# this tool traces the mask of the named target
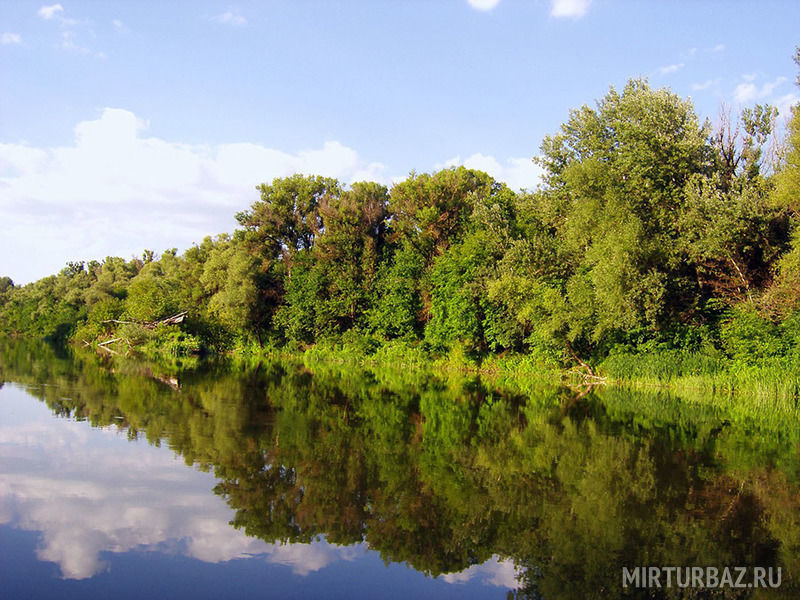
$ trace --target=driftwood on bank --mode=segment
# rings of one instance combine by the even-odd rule
[[[126,321],[111,319],[103,321],[103,323],[130,324],[138,325],[146,329],[153,329],[160,325],[165,325],[178,324],[184,321],[184,320],[188,315],[188,311],[183,311],[179,313],[158,321]],[[115,340],[110,340],[104,343],[111,343],[111,342],[122,338],[115,338]]]
[[[109,345],[118,342],[123,342],[127,343],[128,347],[132,349],[132,344],[127,338],[123,337],[116,337],[111,339],[103,341],[98,343],[98,348],[113,354],[119,354],[115,351]]]
[[[567,340],[566,347],[573,358],[579,365],[579,367],[571,369],[570,372],[580,375],[585,380],[597,383],[605,383],[605,377],[597,375],[590,366],[579,357],[574,350],[569,342]]]
[[[160,325],[180,324],[188,315],[188,311],[183,311],[159,321],[126,321],[114,319],[110,319],[102,321],[104,323],[127,324],[136,325],[145,329],[153,330]],[[111,345],[117,342],[125,342],[128,346],[128,351],[134,346],[128,338],[121,336],[120,336],[97,343],[98,350],[102,350],[112,354],[120,354],[112,348]],[[88,346],[90,343],[84,340],[84,345]],[[168,385],[173,385],[169,382]]]

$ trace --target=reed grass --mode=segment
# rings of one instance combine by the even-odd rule
[[[600,363],[599,370],[606,376],[609,383],[635,388],[661,388],[689,396],[700,394],[704,397],[713,397],[721,401],[727,398],[735,404],[745,397],[750,405],[778,405],[794,410],[800,398],[800,365],[790,356],[764,358],[748,362],[728,359],[722,356],[673,350],[663,350],[644,354],[613,354]]]

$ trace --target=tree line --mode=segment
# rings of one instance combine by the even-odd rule
[[[7,277],[0,279],[0,332],[9,335],[29,335],[88,343],[121,334],[136,343],[154,339],[178,352],[202,348],[224,350],[240,345],[303,347],[324,340],[347,338],[376,346],[393,339],[409,340],[437,353],[457,351],[476,356],[507,352],[530,354],[552,363],[607,356],[615,347],[638,348],[662,345],[696,351],[705,347],[734,352],[746,348],[785,354],[800,343],[800,109],[794,107],[783,143],[775,139],[777,110],[764,104],[745,109],[736,117],[725,113],[716,127],[699,120],[690,101],[640,80],[631,80],[621,91],[613,88],[595,105],[572,110],[558,132],[543,139],[537,160],[545,172],[538,190],[516,192],[482,172],[461,167],[410,176],[390,188],[375,182],[342,183],[330,178],[297,174],[257,186],[260,198],[236,217],[240,227],[232,233],[209,237],[180,254],[174,248],[157,257],[149,250],[140,258],[70,263],[59,274],[19,287]],[[143,331],[135,322],[155,321],[181,310],[190,310],[186,323],[154,332]]]

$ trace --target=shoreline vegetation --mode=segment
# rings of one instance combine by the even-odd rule
[[[717,126],[699,122],[691,102],[641,80],[631,80],[621,92],[613,88],[594,106],[572,110],[559,132],[544,139],[537,161],[545,174],[538,190],[516,192],[482,172],[461,167],[410,176],[390,188],[371,181],[345,186],[332,178],[297,175],[258,185],[260,198],[236,217],[241,227],[233,233],[209,237],[179,255],[175,248],[157,256],[149,249],[139,258],[69,263],[60,273],[23,286],[0,276],[0,336],[40,338],[94,348],[110,355],[135,351],[148,357],[231,353],[241,363],[282,355],[310,363],[362,364],[389,368],[451,370],[509,379],[543,376],[579,387],[606,383],[637,388],[666,388],[720,396],[751,396],[751,402],[797,408],[800,381],[800,108],[787,117],[785,139],[777,139],[778,110],[764,104],[743,110],[737,118],[723,111]]]

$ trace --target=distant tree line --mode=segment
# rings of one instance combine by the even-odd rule
[[[534,354],[551,361],[568,361],[573,357],[602,357],[618,345],[634,347],[655,343],[695,350],[705,345],[729,350],[738,344],[775,345],[800,332],[800,109],[794,107],[784,143],[775,139],[776,109],[760,105],[743,110],[738,117],[725,116],[716,127],[700,122],[691,103],[664,89],[653,90],[645,80],[633,80],[621,91],[613,89],[593,107],[574,109],[556,134],[544,138],[538,160],[545,174],[538,190],[516,192],[482,172],[461,167],[410,176],[390,188],[370,181],[345,185],[328,177],[295,175],[259,185],[260,198],[237,216],[239,230],[203,240],[180,255],[173,248],[157,258],[148,250],[141,259],[107,258],[101,262],[70,263],[58,274],[21,287],[0,278],[0,332],[88,342],[117,335],[121,326],[134,338],[135,327],[110,321],[153,321],[184,309],[191,312],[180,333],[170,330],[173,339],[220,350],[239,345],[308,345],[324,339],[361,336],[375,343],[398,338],[420,342],[435,353],[458,349],[475,356],[507,351]]]

